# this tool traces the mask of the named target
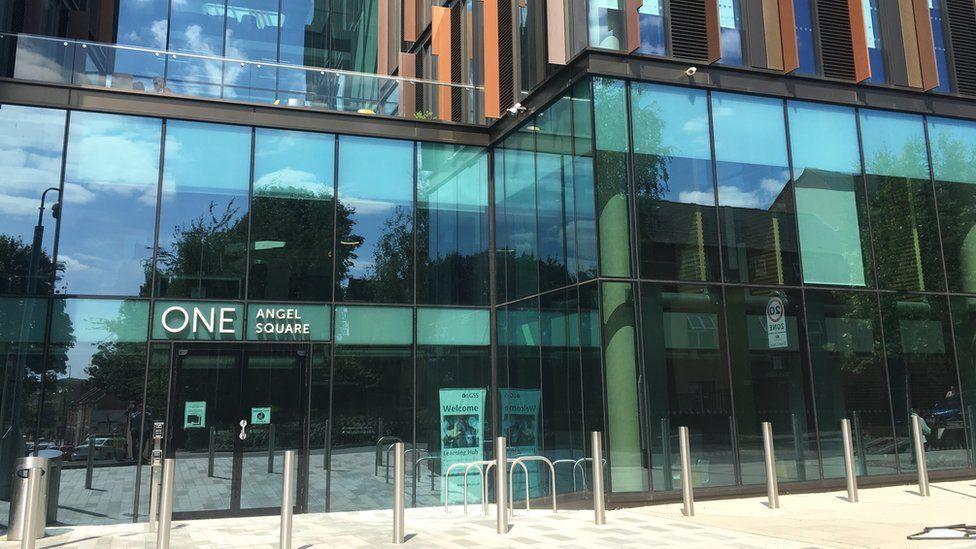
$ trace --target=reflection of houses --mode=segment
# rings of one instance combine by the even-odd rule
[[[102,435],[111,434],[122,434],[126,432],[126,426],[128,419],[125,401],[107,393],[101,387],[94,387],[86,390],[76,398],[68,402],[67,407],[66,429],[65,438],[67,443],[75,444],[82,440],[90,433]]]

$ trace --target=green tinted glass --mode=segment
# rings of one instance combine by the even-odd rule
[[[417,312],[417,337],[419,345],[428,345],[481,346],[489,344],[489,313],[488,309],[420,308]]]
[[[413,340],[413,323],[412,312],[411,308],[393,307],[340,306],[335,309],[335,340],[337,344],[354,345],[410,345]]]

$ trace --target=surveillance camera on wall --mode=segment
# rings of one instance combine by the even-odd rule
[[[517,115],[518,113],[526,111],[526,108],[522,106],[520,102],[513,105],[513,106],[508,109],[508,112],[513,115]]]
[[[689,77],[693,77],[697,72],[697,67],[693,66],[686,69],[685,74],[685,75]]]

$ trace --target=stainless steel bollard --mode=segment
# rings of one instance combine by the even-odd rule
[[[858,502],[857,479],[857,473],[855,469],[851,424],[850,420],[845,418],[841,422],[841,428],[846,476],[847,492],[849,502],[854,503]]]
[[[275,427],[272,423],[269,427],[268,454],[268,472],[269,474],[273,473],[274,463],[275,434]]]
[[[156,549],[168,549],[170,544],[171,522],[172,516],[175,467],[175,459],[169,458],[163,461],[162,484],[158,528],[156,542]]]
[[[605,512],[605,497],[603,471],[602,444],[602,434],[598,431],[592,431],[591,436],[592,470],[593,492],[593,505],[595,516],[595,525],[603,525],[606,523]]]
[[[153,433],[153,449],[151,454],[150,495],[149,524],[149,532],[157,532],[158,519],[162,460],[162,449],[161,445],[163,436],[164,422],[154,422]]]
[[[216,432],[214,427],[211,427],[209,433],[208,463],[208,477],[214,477],[215,445],[215,434]]]
[[[284,452],[283,462],[282,493],[280,522],[279,545],[280,549],[290,549],[292,545],[293,513],[296,481],[296,450],[288,450]]]
[[[926,458],[924,444],[924,438],[921,427],[921,419],[918,415],[913,413],[911,417],[914,446],[918,478],[919,491],[920,495],[926,497],[930,496],[929,483],[927,471]]]
[[[689,432],[687,427],[681,426],[678,431],[679,433],[679,446],[680,460],[681,478],[683,502],[683,512],[685,516],[694,516],[694,505],[693,486],[691,474],[691,468],[690,445]]]
[[[41,496],[43,479],[42,479],[46,466],[31,467],[28,472],[28,480],[25,507],[24,530],[21,540],[21,549],[34,549],[36,543],[36,539],[38,526],[37,525],[39,520],[43,525],[46,519],[45,513],[46,509],[41,508],[40,502]]]
[[[775,459],[772,428],[770,422],[761,422],[762,430],[764,454],[765,470],[767,481],[768,504],[770,508],[775,509],[779,508],[778,489],[777,473]]]
[[[508,500],[507,489],[507,456],[506,441],[505,437],[497,437],[495,444],[495,488],[496,510],[496,533],[505,535],[508,531],[508,513],[507,504]]]
[[[397,544],[403,543],[405,534],[404,525],[404,501],[405,485],[404,481],[405,471],[405,444],[397,441],[394,445],[393,465],[394,469],[393,496],[393,522],[392,543]]]
[[[85,480],[85,489],[92,489],[93,470],[94,464],[95,442],[95,436],[89,433],[88,451]]]

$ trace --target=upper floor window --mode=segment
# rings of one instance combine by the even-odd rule
[[[878,0],[862,0],[863,11],[864,13],[865,35],[868,48],[871,72],[870,82],[878,83],[882,83],[886,82],[886,77],[881,26],[881,21]]]
[[[664,8],[664,0],[645,0],[638,11],[638,19],[640,31],[640,53],[656,55],[666,55],[666,39],[667,29]]]
[[[941,92],[947,92],[951,91],[946,44],[945,22],[943,20],[943,4],[945,0],[928,0],[932,27],[933,37],[939,80],[939,85],[933,90]]]
[[[813,9],[812,0],[794,0],[794,7],[799,66],[796,72],[802,74],[817,74],[815,29],[814,24],[815,18]]]
[[[731,65],[743,65],[744,61],[743,55],[742,24],[740,0],[718,0],[720,30],[721,34],[721,63]]]

